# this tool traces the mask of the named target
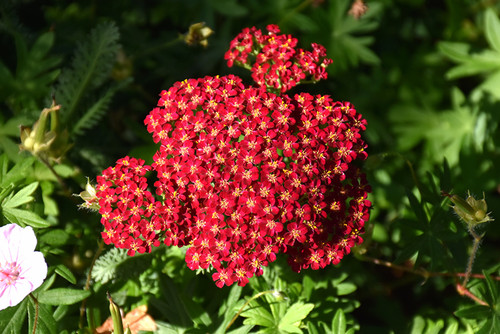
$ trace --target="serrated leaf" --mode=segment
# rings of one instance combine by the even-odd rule
[[[38,295],[38,301],[43,304],[52,305],[71,305],[79,302],[90,296],[91,292],[87,290],[80,290],[64,288],[56,288],[49,290],[40,292]]]
[[[61,74],[56,92],[56,99],[62,106],[62,110],[61,117],[64,124],[72,125],[71,121],[80,104],[89,93],[91,91],[100,86],[107,78],[115,61],[115,57],[119,47],[118,41],[119,37],[119,31],[115,24],[111,22],[102,23],[92,30],[91,34],[84,42],[78,45],[71,69],[66,69]]]
[[[114,85],[110,88],[90,106],[87,110],[83,115],[71,128],[72,134],[76,135],[80,135],[84,134],[85,130],[89,129],[96,125],[99,121],[104,115],[110,102],[116,91],[129,84],[133,80],[130,78],[123,81],[118,84]]]
[[[342,309],[338,309],[332,321],[332,334],[344,334],[346,330],[346,320],[345,315]]]
[[[491,47],[498,52],[500,52],[500,22],[496,14],[492,8],[487,8],[485,15],[485,35],[488,42]]]
[[[38,186],[38,182],[33,182],[20,190],[11,197],[6,199],[2,204],[2,209],[9,208],[14,208],[27,203],[31,202],[34,198],[31,196]]]
[[[2,210],[4,216],[9,222],[17,224],[21,226],[25,226],[27,225],[31,226],[35,228],[42,228],[49,227],[51,224],[47,221],[43,219],[35,213],[30,211],[25,210],[16,208],[11,208],[7,207]]]

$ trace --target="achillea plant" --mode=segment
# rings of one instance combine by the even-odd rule
[[[284,93],[292,87],[310,78],[314,81],[327,77],[326,66],[331,62],[322,46],[313,44],[313,52],[295,48],[297,40],[288,35],[279,35],[278,26],[270,25],[267,36],[255,28],[246,29],[232,41],[226,57],[229,67],[234,63],[251,68],[256,86],[246,86],[239,77],[233,75],[184,80],[161,92],[158,104],[145,119],[145,123],[155,142],[161,144],[151,167],[138,159],[125,157],[98,176],[96,194],[105,230],[102,234],[105,242],[129,250],[129,254],[150,252],[153,246],[165,245],[187,246],[186,261],[190,269],[216,269],[213,278],[218,287],[235,283],[245,285],[250,277],[262,274],[262,268],[275,260],[278,252],[287,253],[290,266],[297,272],[307,268],[318,269],[339,262],[354,245],[361,243],[364,224],[369,219],[368,183],[356,163],[367,158],[366,146],[360,135],[367,123],[349,102],[335,102],[330,96],[301,93],[292,97]],[[156,178],[153,187],[147,183],[146,173],[154,171]]]

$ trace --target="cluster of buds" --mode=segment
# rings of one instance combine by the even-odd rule
[[[333,61],[326,57],[326,49],[321,45],[312,42],[312,51],[307,51],[296,47],[297,39],[289,35],[279,34],[280,30],[275,24],[267,26],[268,34],[264,34],[254,27],[245,29],[231,41],[230,48],[225,54],[225,58],[229,67],[235,64],[251,70],[253,79],[257,85],[271,88],[278,92],[284,93],[298,84],[307,80],[314,82],[327,78],[326,68]]]
[[[297,272],[307,268],[318,269],[338,262],[355,245],[361,243],[364,224],[368,219],[371,202],[367,198],[370,187],[355,161],[367,158],[366,145],[360,136],[367,123],[349,102],[337,102],[327,95],[296,94],[292,97],[285,94],[276,95],[269,86],[246,87],[238,76],[230,75],[184,80],[161,92],[158,104],[145,119],[145,124],[155,143],[161,143],[151,166],[138,159],[127,157],[119,160],[97,177],[96,193],[105,230],[102,234],[105,242],[129,250],[129,254],[150,252],[153,246],[165,245],[186,246],[186,262],[190,269],[214,269],[213,278],[218,287],[235,283],[245,285],[250,277],[262,274],[263,267],[274,261],[278,252],[287,253],[290,266]],[[151,170],[154,174],[154,187],[149,188],[147,175]],[[283,48],[290,46],[288,41],[280,38]]]

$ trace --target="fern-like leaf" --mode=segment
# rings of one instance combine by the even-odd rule
[[[112,98],[117,91],[124,86],[130,83],[132,80],[130,77],[129,79],[122,81],[119,83],[112,86],[103,94],[89,106],[83,116],[76,121],[73,126],[72,130],[72,134],[77,135],[82,135],[84,131],[91,128],[98,123],[107,110]]]
[[[127,250],[115,248],[113,248],[105,254],[98,258],[92,271],[92,279],[102,284],[112,281],[123,280],[125,281],[131,278],[137,279],[142,274],[151,266],[152,257],[150,253],[136,255],[132,257],[127,255]]]
[[[97,282],[104,284],[114,279],[116,276],[118,266],[124,262],[129,258],[125,249],[113,248],[105,254],[99,257],[96,261],[92,271],[92,279]]]
[[[76,113],[81,107],[82,102],[106,81],[114,64],[119,47],[119,30],[113,22],[99,24],[91,33],[88,39],[77,47],[71,68],[63,71],[59,79],[58,85],[56,89],[56,100],[63,108],[61,116],[63,123],[70,127],[73,122]],[[105,94],[97,104],[103,105],[105,101],[112,97]],[[83,116],[91,119],[95,119],[96,111],[91,108],[90,112],[94,116]],[[79,126],[80,132],[83,128]]]

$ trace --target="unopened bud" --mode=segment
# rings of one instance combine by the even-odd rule
[[[120,308],[118,306],[112,299],[109,293],[108,293],[107,297],[110,304],[109,307],[111,315],[113,322],[113,333],[116,334],[124,334],[123,325]]]
[[[206,26],[204,22],[199,22],[201,23],[197,23],[190,25],[188,33],[184,37],[184,41],[189,45],[194,45],[198,44],[206,48],[208,44],[208,37],[213,34],[214,31],[210,28]]]
[[[487,212],[487,204],[483,195],[483,199],[477,200],[469,194],[465,200],[457,195],[451,195],[446,193],[442,193],[445,195],[450,198],[450,199],[454,205],[453,209],[458,216],[471,227],[475,227],[476,225],[488,222],[493,220]]]
[[[95,187],[91,184],[90,183],[89,179],[87,177],[87,183],[85,187],[85,190],[81,192],[77,195],[73,195],[79,197],[85,201],[84,203],[80,205],[80,207],[88,209],[95,211],[99,211],[100,207],[99,204],[99,200],[97,196],[96,195],[96,191]]]
[[[58,160],[71,146],[68,142],[68,135],[67,131],[60,131],[59,127],[58,114],[60,106],[55,104],[54,100],[51,107],[43,109],[39,118],[31,128],[29,127],[21,126],[20,140],[21,139],[20,149],[28,151],[37,157],[48,158],[55,160]]]

